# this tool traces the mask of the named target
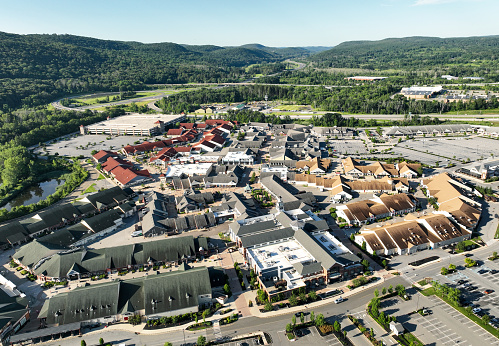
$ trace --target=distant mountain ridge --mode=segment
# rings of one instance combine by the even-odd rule
[[[320,52],[309,57],[309,60],[316,62],[324,66],[379,69],[400,68],[413,68],[419,66],[441,66],[448,64],[468,63],[474,60],[496,60],[499,56],[499,35],[492,36],[468,37],[447,38],[429,37],[420,36],[400,38],[391,38],[375,41],[352,41],[344,42],[328,50]]]

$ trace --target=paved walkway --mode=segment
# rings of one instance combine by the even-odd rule
[[[347,298],[372,287],[382,284],[387,278],[392,277],[392,275],[383,270],[375,275],[379,280],[364,286],[351,290],[350,290],[345,286],[349,281],[345,282],[341,282],[342,286],[338,285],[337,287],[333,288],[330,286],[318,292],[318,293],[322,293],[326,291],[330,291],[334,289],[342,289],[344,293],[340,295],[344,298]],[[268,312],[260,312],[260,308],[263,306],[258,306],[254,303],[253,307],[249,308],[251,315],[261,318],[268,318],[276,316],[288,314],[296,312],[303,311],[304,306],[300,305],[280,310]],[[329,298],[327,299],[321,300],[311,303],[305,305],[305,309],[313,309],[313,308],[332,303],[333,298]]]

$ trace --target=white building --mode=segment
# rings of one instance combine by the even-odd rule
[[[283,181],[287,181],[288,171],[289,170],[287,166],[270,166],[267,164],[263,164],[261,167],[261,172],[264,173],[269,173],[278,175]]]
[[[221,160],[225,164],[234,164],[249,165],[253,165],[254,163],[254,157],[250,150],[249,150],[244,151],[230,152]]]

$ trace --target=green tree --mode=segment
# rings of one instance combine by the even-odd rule
[[[325,324],[325,320],[323,314],[319,314],[315,319],[315,325],[319,327],[324,325]]]
[[[497,253],[495,250],[492,255],[492,256],[494,259],[497,258]]]
[[[488,324],[489,323],[491,319],[489,315],[487,314],[485,314],[482,318],[482,320],[484,324]]]
[[[86,344],[85,340],[81,340],[80,346],[81,345],[82,346],[86,346]]]
[[[203,323],[207,323],[206,322],[205,320],[208,315],[210,311],[206,309],[206,311],[205,309],[202,313]]]
[[[299,302],[298,301],[298,300],[294,294],[292,294],[289,299],[289,304],[292,306],[297,306]]]
[[[393,287],[391,284],[388,289],[388,292],[391,293],[393,292]]]
[[[406,294],[405,287],[403,285],[399,284],[397,285],[396,285],[395,289],[398,295],[400,296],[404,296]]]
[[[104,339],[101,337],[99,340],[99,344],[102,345],[104,345]]]
[[[375,289],[374,294],[375,297],[379,297],[379,290],[377,289]]]
[[[291,333],[293,330],[293,325],[289,323],[286,325],[286,332]]]
[[[461,251],[465,251],[466,247],[466,245],[464,241],[460,241],[462,242],[458,242],[458,244],[456,246],[457,250]]]
[[[456,266],[454,264],[450,264],[448,268],[449,268],[449,271],[454,272],[456,270]]]
[[[0,157],[3,161],[3,169],[1,174],[3,185],[8,186],[14,186],[20,183],[25,179],[29,177],[31,171],[31,167],[33,163],[30,159],[30,156],[25,147],[14,147],[2,151]]]
[[[272,311],[273,309],[273,305],[270,301],[266,301],[266,302],[264,306],[264,310],[267,311]]]
[[[226,283],[223,287],[224,292],[226,295],[230,295],[231,292],[230,285]]]
[[[312,291],[308,293],[308,297],[311,302],[312,300],[312,302],[317,300],[318,298],[317,293],[314,291]]]
[[[365,240],[362,244],[361,249],[365,251],[366,251],[367,246]]]
[[[447,275],[449,271],[448,270],[446,267],[442,267],[441,270],[441,274],[443,275]]]
[[[333,327],[335,332],[339,333],[341,330],[341,324],[336,320],[335,322],[334,320]]]
[[[382,290],[382,295],[385,295],[387,292],[387,290],[384,286]]]
[[[201,336],[198,337],[197,342],[197,346],[205,346],[206,344],[206,337],[201,335]]]
[[[172,343],[168,342],[165,342],[164,346],[173,346]]]
[[[303,313],[301,313],[300,316],[300,321],[302,325],[305,321],[305,317]]]
[[[303,292],[299,294],[300,301],[303,303],[306,303],[307,301],[307,295]]]
[[[313,324],[315,321],[315,315],[314,311],[311,311],[310,316],[310,320]]]
[[[292,325],[295,326],[296,324],[296,317],[294,314],[292,317]]]

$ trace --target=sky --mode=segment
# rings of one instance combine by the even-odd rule
[[[119,0],[87,0],[83,1],[69,0],[0,0],[0,31],[21,34],[69,34],[121,41],[158,42],[172,42],[184,44],[211,44],[223,46],[232,46],[255,43],[278,47],[301,46],[333,46],[345,41],[362,40],[377,40],[392,37],[423,36],[456,37],[494,35],[499,34],[497,15],[499,11],[499,0],[280,0],[145,0],[141,1]]]

